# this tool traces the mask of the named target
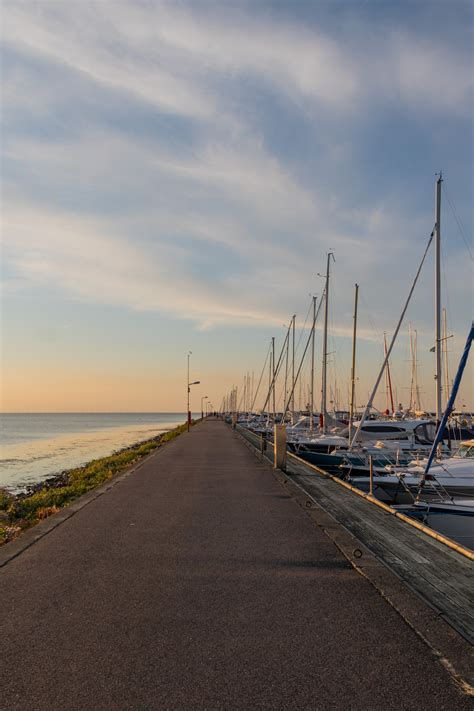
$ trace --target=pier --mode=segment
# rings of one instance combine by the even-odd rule
[[[392,570],[378,533],[379,548],[366,542],[361,510],[354,506],[356,524],[350,527],[351,509],[346,506],[344,527],[337,519],[337,495],[297,463],[285,475],[270,464],[240,432],[221,421],[209,417],[128,471],[34,528],[0,550],[1,632],[0,710],[95,709],[99,710],[200,709],[433,709],[469,709],[469,620],[462,611],[465,591],[460,582],[458,595],[444,620],[438,608],[422,595],[420,575],[404,582],[401,570]],[[426,579],[433,581],[434,570],[423,557],[421,532],[416,553]]]

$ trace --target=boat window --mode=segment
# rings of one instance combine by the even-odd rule
[[[431,444],[434,440],[436,432],[436,428],[434,423],[428,422],[430,423],[424,423],[417,426],[414,431],[415,437],[418,442],[424,444]]]
[[[374,433],[378,433],[382,432],[387,433],[392,432],[405,432],[404,429],[396,426],[382,425],[378,425],[376,426],[364,426],[360,429],[363,431]]]
[[[464,458],[474,458],[474,445],[470,445],[472,446],[461,446],[459,450],[459,455]]]

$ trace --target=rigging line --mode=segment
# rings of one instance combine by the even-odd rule
[[[344,323],[336,297],[333,308],[334,316],[329,312],[329,337],[330,343],[329,347],[333,354],[332,363],[329,363],[329,368],[331,372],[333,383],[350,381],[350,369],[347,362],[349,357],[346,344],[347,340],[344,336],[337,336],[336,331],[335,322]],[[340,390],[339,386],[337,389]]]
[[[293,384],[292,389],[284,408],[283,419],[284,419],[288,410],[295,388],[304,360],[306,353],[312,337],[313,331],[316,327],[317,320],[323,301],[322,297],[319,302],[318,308],[313,321],[313,325],[310,332],[303,354],[298,371]]]
[[[367,303],[363,294],[361,294],[360,297],[362,304],[363,305],[373,333],[376,338],[376,342],[380,345],[383,341],[383,337],[382,333],[375,325],[373,320]]]
[[[446,197],[454,218],[457,224],[459,231],[468,251],[471,260],[474,260],[474,256],[473,255],[471,245],[470,247],[468,239],[465,234],[464,229],[462,223],[458,217],[447,192],[446,188],[442,185],[443,192]]]
[[[445,260],[444,255],[443,245],[441,245],[440,256],[441,254],[442,272],[442,276],[446,301],[447,310],[447,314],[451,320],[452,313],[449,295],[447,276],[447,272]]]
[[[304,331],[305,328],[309,317],[310,311],[312,307],[312,297],[311,300],[306,317],[304,323],[302,330],[301,329],[299,337],[295,350],[295,355],[297,354]]]
[[[391,354],[394,345],[404,318],[424,263],[430,246],[433,240],[434,229],[430,236],[428,243],[424,252],[422,260],[419,266],[408,296],[405,302],[402,313],[399,319],[389,347],[386,354],[385,358],[370,396],[363,413],[359,424],[349,447],[349,451],[352,451],[354,445],[360,433],[361,428],[373,403],[380,382]]]
[[[266,366],[269,355],[271,350],[272,344],[270,343],[265,360],[260,377],[256,391],[253,399],[251,411],[253,412],[254,411],[254,407],[258,394],[263,375],[266,369]]]
[[[238,406],[238,412],[241,412],[241,405],[243,404],[245,409],[244,396],[245,398],[245,377],[247,376],[243,376],[244,380],[244,384],[242,388],[242,391],[240,399]]]
[[[291,326],[291,322],[287,332],[280,354],[277,364],[276,369],[273,362],[273,377],[269,386],[267,397],[264,404],[263,411],[267,405],[269,401],[272,390],[275,387],[280,370],[283,363],[283,356],[286,346],[287,341],[289,338]]]

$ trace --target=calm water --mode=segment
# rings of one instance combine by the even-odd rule
[[[131,444],[148,439],[186,421],[185,413],[50,413],[44,414],[0,414],[0,486],[13,491],[21,490],[28,484],[35,483],[61,471],[83,464],[93,459],[104,456]]]

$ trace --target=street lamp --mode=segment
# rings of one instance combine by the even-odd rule
[[[203,401],[204,399],[208,399],[208,396],[202,396],[201,399],[201,419],[205,418],[204,417],[203,408]]]
[[[189,433],[190,427],[191,418],[190,403],[190,386],[197,384],[200,384],[200,381],[196,381],[190,382],[189,378],[190,364],[190,356],[193,352],[189,351],[187,357],[187,430]]]

